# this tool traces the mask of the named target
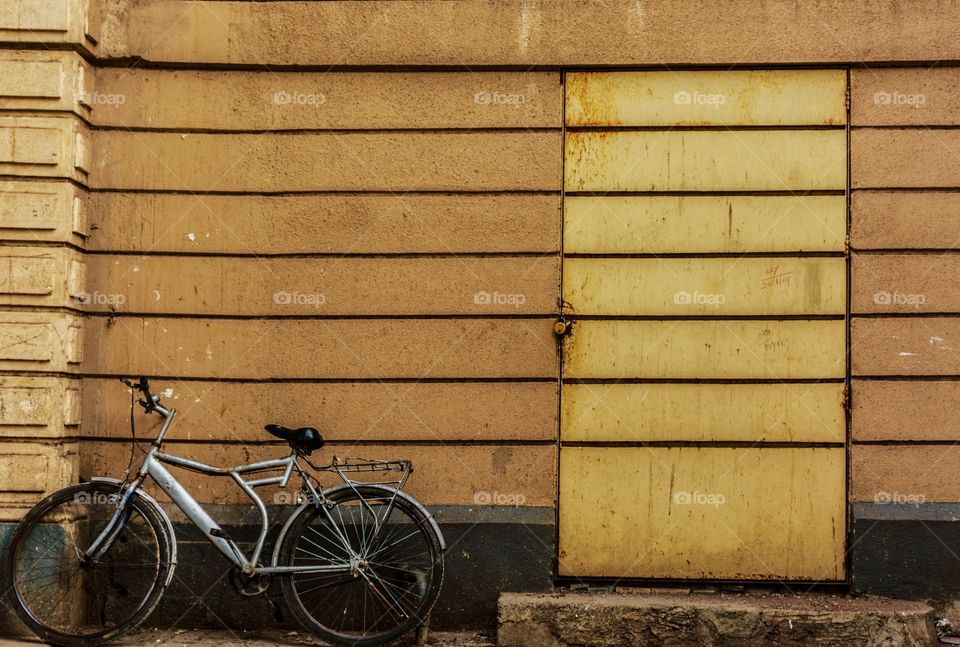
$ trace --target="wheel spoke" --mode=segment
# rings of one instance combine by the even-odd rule
[[[311,531],[318,537],[323,540],[332,547],[333,551],[343,551],[349,554],[349,551],[338,538],[334,537],[339,541],[335,541],[326,535],[321,533],[315,526],[312,526],[307,529]],[[323,548],[318,544],[312,542],[318,548]]]
[[[388,545],[379,547],[376,551],[367,556],[368,559],[375,556],[379,554],[393,545],[395,545],[401,541],[420,533],[420,529],[418,526],[416,529],[403,537],[395,541]]]
[[[316,586],[309,589],[301,590],[299,594],[304,595],[313,591],[320,590],[327,588],[331,586],[336,586],[345,583],[351,582],[355,579],[352,577],[346,577],[329,583]],[[299,580],[303,582],[308,580]]]
[[[344,561],[340,558],[317,544],[304,537],[305,540],[317,549],[327,554],[330,558],[323,557],[314,553],[303,547],[297,547],[298,551],[305,553],[314,559],[324,560],[329,562],[332,561]]]
[[[393,612],[402,620],[406,620],[408,615],[400,603],[390,594],[390,598],[389,600],[380,589],[366,573],[362,573],[363,577],[374,594],[381,599],[389,610]],[[395,607],[400,607],[400,611],[399,613]]]
[[[161,543],[162,527],[156,516],[147,516],[135,501],[130,503],[129,520],[99,561],[81,564],[82,547],[99,535],[114,516],[116,503],[102,503],[104,494],[115,495],[117,489],[113,485],[89,484],[85,488],[68,488],[45,499],[32,511],[13,537],[8,558],[11,569],[14,602],[22,608],[29,626],[50,635],[95,641],[97,636],[133,624],[137,617],[152,608],[146,606],[147,601],[159,596],[163,589],[162,568],[167,564],[169,543]]]
[[[416,626],[426,614],[436,599],[439,579],[442,574],[442,558],[437,551],[438,544],[425,516],[412,505],[380,488],[358,486],[355,491],[343,493],[325,509],[305,508],[303,520],[293,525],[281,551],[289,565],[296,567],[330,559],[332,555],[326,548],[331,538],[348,541],[347,553],[338,562],[350,566],[351,574],[332,577],[317,574],[295,575],[285,580],[284,591],[290,605],[315,632],[339,641],[361,640],[373,642],[395,638]]]

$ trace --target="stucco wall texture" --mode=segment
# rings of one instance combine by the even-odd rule
[[[960,502],[957,406],[960,402],[960,255],[960,156],[960,8],[958,2],[617,1],[595,2],[241,2],[158,0],[22,0],[0,6],[0,437],[0,520],[15,521],[40,495],[81,475],[116,471],[126,463],[127,392],[112,378],[147,373],[180,411],[168,450],[220,464],[276,454],[262,423],[316,424],[329,439],[331,454],[411,458],[418,467],[410,491],[429,505],[473,505],[479,493],[518,494],[523,506],[555,507],[559,352],[552,328],[558,311],[564,69],[572,68],[850,66],[851,501],[873,502],[880,492],[918,494],[927,502]],[[203,485],[202,501],[240,504],[240,492]],[[489,302],[482,293],[524,296],[504,303]]]

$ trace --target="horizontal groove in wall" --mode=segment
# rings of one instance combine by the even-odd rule
[[[79,47],[75,43],[61,42],[40,42],[18,41],[6,41],[0,40],[0,49],[18,49],[48,51],[87,51]],[[30,30],[28,33],[36,34],[43,33],[36,30]],[[92,57],[91,60],[99,60]]]
[[[828,320],[845,320],[846,316],[842,314],[833,314],[819,315],[809,314],[787,315],[764,315],[760,314],[744,315],[621,315],[594,315],[578,314],[574,312],[568,311],[564,313],[566,319],[573,322],[580,321],[729,321],[741,320],[756,321],[787,321]]]
[[[708,588],[729,585],[739,588],[748,585],[757,585],[760,589],[795,595],[804,595],[816,592],[847,595],[850,590],[850,585],[844,581],[821,581],[793,579],[695,579],[622,577],[615,579],[617,585],[624,587],[630,586],[645,588]],[[611,577],[557,576],[554,581],[556,587],[596,584],[598,588],[609,590],[611,583]]]
[[[849,63],[848,66],[855,69],[864,70],[869,70],[875,68],[885,68],[900,67],[926,69],[933,67],[942,68],[960,67],[960,60],[952,59],[944,59],[931,62],[927,61],[908,60],[904,61],[881,61],[877,62],[861,61],[854,61]]]
[[[377,314],[340,314],[242,315],[230,314],[111,311],[107,310],[97,311],[65,305],[47,306],[24,304],[5,304],[0,306],[2,312],[14,313],[63,314],[114,319],[120,318],[173,319],[257,321],[291,320],[296,321],[365,320],[552,320],[559,315],[554,311],[535,313],[488,313],[482,314],[460,313]]]
[[[207,195],[242,196],[307,196],[316,195],[349,196],[353,195],[394,197],[400,200],[407,195],[466,196],[473,195],[540,195],[557,196],[561,195],[561,189],[505,189],[471,190],[354,190],[333,189],[329,190],[271,191],[183,190],[170,189],[95,187],[88,190],[92,193],[168,194],[175,195],[191,195],[201,197]],[[0,180],[11,179],[20,179],[20,176],[0,176]],[[36,177],[37,180],[50,181],[50,178]]]
[[[432,447],[455,446],[549,446],[557,444],[555,439],[535,440],[513,439],[489,439],[479,440],[467,439],[439,440],[408,438],[382,438],[351,440],[340,439],[332,440],[324,438],[324,449],[316,450],[322,454],[325,449],[333,447],[372,446],[382,446],[386,444],[398,447],[418,447],[425,446]],[[264,440],[220,438],[196,439],[177,438],[175,429],[171,428],[170,434],[164,440],[164,447],[178,445],[266,446],[289,447],[287,442],[269,436],[267,432],[263,430]],[[62,441],[79,441],[109,444],[131,444],[130,435],[117,437],[82,436],[61,436],[51,440]],[[148,445],[155,433],[142,431],[137,432],[138,445]],[[3,436],[4,441],[18,440],[16,436]],[[35,437],[22,437],[32,441]],[[133,462],[137,463],[139,459],[135,458]]]
[[[145,250],[141,251],[96,249],[84,251],[89,255],[145,257],[149,256],[178,258],[203,257],[263,259],[311,259],[334,258],[498,258],[557,258],[560,250],[548,251],[486,252],[482,251],[458,252],[308,252],[286,253],[257,253],[160,251]]]
[[[471,314],[463,313],[441,314],[341,314],[319,315],[253,315],[211,314],[207,313],[197,314],[166,313],[158,312],[135,312],[89,311],[66,307],[64,310],[93,317],[120,318],[124,317],[154,319],[230,320],[251,321],[289,320],[298,321],[329,320],[542,320],[552,319],[558,316],[556,312],[517,314],[513,313]],[[813,317],[798,317],[802,319],[808,319]]]
[[[523,127],[472,127],[466,126],[462,127],[362,128],[314,128],[292,129],[230,129],[118,126],[94,124],[89,128],[93,131],[117,131],[139,133],[202,134],[257,135],[297,135],[318,133],[331,134],[390,134],[399,133],[452,134],[493,132],[498,133],[558,133],[562,130],[560,125],[552,127],[537,126]]]
[[[485,383],[557,383],[557,377],[514,377],[460,378],[428,377],[392,377],[388,376],[368,378],[325,378],[321,377],[299,378],[231,378],[180,376],[165,374],[153,374],[148,377],[156,381],[182,381],[193,382],[259,384],[269,383],[284,384],[349,384],[356,383],[379,384],[433,384],[462,383],[474,384]],[[112,380],[118,380],[122,377],[137,377],[130,375],[87,372],[75,374],[50,373],[43,375]],[[40,375],[35,373],[21,373],[4,372],[4,377]]]
[[[932,64],[928,59],[920,60],[899,59],[883,60],[822,61],[776,62],[735,60],[713,63],[679,61],[668,65],[661,63],[643,63],[579,64],[572,62],[562,65],[538,64],[471,64],[467,62],[445,65],[407,65],[385,64],[374,65],[316,64],[307,65],[214,63],[190,61],[153,61],[140,55],[118,57],[105,55],[95,55],[76,43],[54,42],[0,41],[0,49],[52,51],[70,51],[78,53],[86,61],[99,67],[183,70],[213,70],[259,72],[266,74],[282,72],[322,72],[327,73],[386,72],[407,73],[411,72],[438,73],[461,72],[558,72],[622,71],[627,67],[632,71],[688,71],[845,69],[902,68],[928,69]],[[960,59],[938,59],[935,63],[938,68],[960,67]],[[243,2],[286,1],[282,0],[231,0]]]
[[[434,377],[425,378],[409,377],[349,378],[226,378],[181,376],[153,374],[150,379],[180,381],[242,383],[297,383],[301,384],[400,383],[555,383],[559,381],[557,377],[452,378]],[[603,384],[614,383],[637,384],[651,383],[706,384],[726,384],[843,383],[845,378],[804,378],[784,380],[775,378],[766,379],[678,378],[563,378],[563,384]],[[88,372],[34,371],[5,370],[2,377],[50,377],[70,379],[91,378],[95,379],[116,380],[129,375]],[[960,381],[960,373],[953,375],[899,375],[853,374],[853,381],[869,382],[874,381],[944,382]]]
[[[874,67],[929,67],[929,60],[883,61],[876,62],[850,61],[769,62],[759,61],[729,61],[710,64],[684,61],[669,64],[659,63],[636,63],[580,64],[573,62],[562,65],[538,64],[527,65],[523,64],[471,64],[467,62],[445,65],[396,65],[390,64],[368,65],[353,65],[341,64],[323,65],[214,63],[183,61],[154,61],[138,56],[114,57],[105,56],[94,59],[100,67],[130,67],[135,65],[139,68],[188,70],[199,69],[248,71],[268,73],[281,72],[326,72],[330,73],[369,72],[559,72],[623,71],[626,67],[631,71],[716,71],[739,70],[828,69],[841,70],[851,66]],[[938,67],[960,66],[960,60],[944,59],[937,62]],[[11,48],[21,47],[21,43],[10,43]],[[36,49],[47,48],[42,44],[36,44]],[[263,0],[244,0],[257,3]]]
[[[960,253],[960,248],[953,248],[851,248],[852,253],[867,255],[947,255]]]
[[[852,374],[853,381],[912,381],[916,382],[939,381],[960,381],[960,374],[954,375],[907,375],[893,374],[887,375],[865,374]]]
[[[79,121],[89,130],[96,130],[95,125],[88,119],[77,112],[71,110],[57,109],[45,110],[26,108],[4,108],[0,110],[0,116],[11,117],[66,118],[73,118]]]
[[[64,120],[72,120],[84,125],[90,125],[86,118],[77,112],[70,110],[64,110],[60,109],[56,110],[22,109],[4,108],[0,110],[0,116],[11,118],[16,118],[30,116],[41,118],[58,118]],[[16,99],[26,99],[30,97],[5,97]],[[29,163],[23,166],[32,166]],[[23,114],[30,113],[30,115]]]
[[[851,186],[851,193],[864,192],[910,192],[915,193],[938,192],[960,192],[960,187],[954,186],[945,186],[903,187],[895,186],[891,187],[875,186],[868,187],[856,186]]]
[[[708,131],[719,132],[764,131],[805,131],[846,130],[846,125],[703,125],[645,126],[623,126],[619,125],[599,126],[586,126],[566,125],[565,132],[598,132],[607,133],[612,131],[623,132],[685,132],[689,131],[702,132]]]
[[[949,439],[935,439],[929,440],[925,439],[915,440],[853,440],[853,445],[870,446],[953,446],[960,445],[960,438],[951,440]]]
[[[840,251],[830,252],[818,252],[788,251],[786,252],[714,252],[710,253],[698,252],[632,253],[563,253],[564,258],[606,259],[629,258],[643,259],[648,258],[654,259],[659,258],[796,258],[800,257],[819,258],[845,258],[845,253]]]
[[[890,125],[878,124],[851,124],[851,130],[891,130],[914,131],[939,130],[960,130],[960,125],[900,125],[894,124]]]
[[[52,249],[67,248],[82,253],[87,253],[87,250],[82,246],[68,240],[35,240],[26,238],[20,239],[8,239],[0,237],[0,247],[19,247],[42,248]],[[24,229],[18,230],[24,233],[37,230]]]
[[[338,64],[281,64],[221,63],[186,61],[157,61],[137,56],[107,57],[96,58],[96,66],[106,68],[128,68],[182,71],[207,70],[220,71],[259,72],[267,74],[286,73],[315,73],[319,72],[331,74],[344,73],[439,73],[462,72],[557,72],[559,81],[560,72],[569,68],[563,65],[484,64],[470,65],[463,63],[445,65],[401,64],[368,64],[364,65]],[[10,48],[19,47],[20,43],[13,43]]]
[[[756,61],[750,62],[741,60],[715,63],[711,64],[680,62],[676,63],[620,64],[572,64],[563,66],[563,71],[589,72],[596,71],[600,72],[615,71],[659,71],[670,72],[682,69],[686,71],[769,70],[798,69],[802,70],[820,69],[844,70],[850,65],[845,62],[816,61],[792,63],[773,63]]]
[[[9,369],[3,371],[0,379],[16,377],[41,378],[82,379],[85,375],[79,372],[72,373],[61,371],[45,371],[39,370],[35,371],[27,370],[15,370]]]
[[[59,314],[82,316],[88,314],[87,312],[67,305],[53,305],[49,306],[22,304],[5,304],[0,306],[0,312],[14,314],[18,313]]]
[[[845,383],[845,378],[799,378],[789,379],[767,378],[624,378],[562,378],[562,384],[676,384],[807,384],[830,383]]]
[[[464,524],[472,528],[480,524],[521,524],[527,527],[534,525],[555,526],[555,507],[539,505],[533,506],[487,505],[479,506],[471,502],[464,504],[433,504],[425,506],[443,528],[453,524]],[[257,525],[261,523],[260,515],[251,504],[214,504],[205,502],[202,507],[224,527]],[[178,532],[178,541],[183,543],[190,542],[193,537],[181,536],[178,524],[188,524],[192,528],[192,523],[174,503],[160,501],[160,505],[166,511]],[[289,506],[265,502],[271,518],[279,519],[289,512]],[[194,543],[206,542],[197,538]]]
[[[561,449],[574,447],[579,448],[681,448],[687,447],[700,448],[769,448],[773,449],[782,448],[845,448],[844,442],[769,442],[759,441],[633,441],[625,442],[609,441],[589,442],[575,441],[577,442],[561,441]]]
[[[39,176],[8,174],[0,174],[0,181],[7,182],[34,182],[55,183],[60,182],[67,183],[86,192],[90,192],[90,187],[72,177],[54,176]]]
[[[794,196],[798,197],[807,196],[831,195],[842,196],[846,195],[845,190],[817,190],[791,191],[787,190],[749,191],[745,190],[729,191],[719,191],[715,190],[705,191],[578,191],[566,190],[563,195],[571,197],[604,197],[608,196],[623,197],[644,197],[648,196],[675,197],[748,196]]]
[[[934,312],[913,312],[909,311],[895,312],[867,312],[851,311],[851,317],[855,319],[875,319],[898,318],[911,318],[915,319],[945,317],[960,317],[960,311]]]
[[[119,318],[266,321],[286,320],[299,321],[354,320],[551,320],[558,316],[558,312],[528,313],[524,314],[510,313],[497,313],[477,314],[461,313],[391,314],[253,315],[117,311],[92,311],[65,306],[45,307],[22,305],[4,305],[4,309],[9,312],[53,312],[114,319]],[[780,321],[846,320],[845,315],[812,315],[808,314],[794,315],[632,315],[628,316],[582,315],[567,311],[564,316],[571,322],[584,321]],[[960,313],[936,314],[889,313],[879,314],[855,314],[855,318],[916,318],[949,316],[960,317]]]

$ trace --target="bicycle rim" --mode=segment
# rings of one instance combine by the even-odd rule
[[[165,575],[169,568],[169,543],[152,510],[134,501],[129,505],[127,521],[107,552],[94,563],[85,562],[82,555],[109,523],[117,509],[119,495],[117,485],[92,483],[65,489],[46,499],[27,515],[12,538],[7,560],[9,584],[20,616],[41,637],[59,644],[97,644],[113,639],[134,628],[153,608],[165,585]]]
[[[322,508],[312,507],[305,510],[300,521],[286,540],[285,563],[295,566],[332,566],[353,567],[348,572],[291,574],[284,582],[289,604],[307,627],[328,639],[343,644],[374,644],[395,638],[421,624],[437,598],[442,577],[442,558],[438,542],[427,518],[412,505],[383,491],[359,488],[360,494],[348,491],[325,513]]]

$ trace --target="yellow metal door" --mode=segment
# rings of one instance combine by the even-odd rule
[[[844,579],[846,464],[844,398],[846,371],[846,72],[841,70],[568,73],[566,77],[566,104],[563,292],[565,317],[573,324],[563,342],[559,526],[559,575],[688,579],[775,579],[827,581]]]

